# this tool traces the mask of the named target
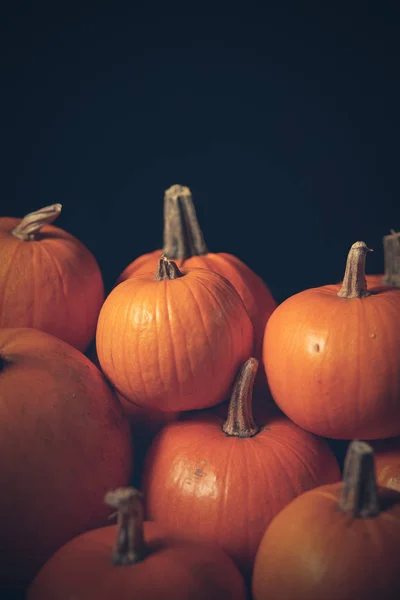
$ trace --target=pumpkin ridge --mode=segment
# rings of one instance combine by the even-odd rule
[[[188,344],[187,331],[186,321],[181,319],[181,316],[179,311],[176,312],[176,317],[179,322],[180,327],[184,334],[185,346],[187,361],[188,366],[189,364],[190,375],[192,380],[193,380],[195,372],[194,371]]]
[[[54,267],[54,271],[60,282],[60,289],[64,298],[64,302],[66,310],[68,306],[67,300],[67,294],[65,288],[65,281],[63,277],[61,272],[61,268],[59,264],[56,260],[54,256],[47,247],[46,244],[39,244],[39,251],[42,251],[46,253]],[[32,247],[33,267],[34,273],[36,272],[37,262],[37,256],[36,251],[37,245],[33,243]],[[85,302],[80,305],[84,305],[85,311],[85,324],[87,324],[87,307]],[[36,281],[36,277],[34,277],[34,283]],[[65,313],[64,318],[68,317]],[[33,298],[34,298],[36,294],[33,294]],[[70,261],[67,262],[70,264]]]
[[[202,323],[205,335],[205,337],[210,353],[211,359],[210,363],[211,369],[211,377],[214,378],[214,349],[210,339],[208,330],[200,305],[198,298],[194,293],[187,281],[183,281],[187,290],[193,298],[194,302],[197,307]],[[206,285],[207,294],[203,295],[204,298],[208,298],[209,303],[209,296],[213,294],[210,289]],[[200,278],[196,277],[196,281],[202,283]],[[229,334],[231,329],[228,326]]]
[[[155,294],[154,303],[154,320],[156,331],[156,339],[159,339],[160,332],[158,316],[159,312],[159,306],[161,286],[159,286],[159,293]],[[157,342],[156,347],[157,345],[157,362],[159,378],[162,383],[163,393],[167,392],[166,391],[166,387],[164,379],[161,372],[160,344]],[[166,289],[165,294],[166,296]]]
[[[174,341],[174,336],[172,330],[171,320],[170,317],[171,307],[170,298],[168,292],[168,285],[165,281],[164,284],[165,302],[167,307],[165,320],[168,328],[170,341],[171,346],[174,359],[173,362],[175,375],[175,379],[179,389],[181,393],[182,387],[181,379],[178,372],[178,363],[176,355],[176,351]],[[159,348],[159,342],[157,339],[157,345]],[[164,379],[163,381],[163,386],[165,387]],[[188,286],[186,286],[189,290]]]
[[[0,307],[0,321],[2,318],[5,301],[5,297],[7,286],[8,281],[10,277],[12,269],[12,266],[15,261],[16,256],[20,248],[19,244],[17,243],[16,242],[14,250],[11,254],[10,261],[9,259],[8,269],[5,274],[3,278],[3,294],[2,301]]]
[[[221,308],[221,305],[218,299],[213,292],[211,286],[209,288],[202,279],[203,278],[198,278],[198,280],[203,287],[207,290],[208,295],[212,297],[216,306],[224,320],[228,330],[229,340],[230,343],[228,344],[229,348],[229,361],[233,360],[232,359],[232,354],[234,346],[234,342],[233,335],[231,327],[229,327],[229,322],[225,310]],[[233,289],[233,286],[228,282],[229,286]],[[209,303],[212,307],[210,300]]]
[[[137,298],[144,289],[137,287],[133,296],[130,300],[129,304],[125,313],[125,326],[129,326],[129,323],[132,312],[136,314],[136,302]],[[140,338],[139,336],[135,336],[136,347],[135,350],[138,364],[140,376],[145,397],[148,399],[149,395],[146,389],[146,383],[145,378],[143,375],[141,363]],[[126,345],[122,345],[123,349],[123,358],[122,362],[124,366],[125,383],[134,397],[135,395],[130,383],[130,379],[128,375],[129,363],[127,355],[128,350]],[[113,314],[117,314],[115,310]],[[114,326],[113,329],[115,331]],[[142,311],[143,313],[143,306]]]

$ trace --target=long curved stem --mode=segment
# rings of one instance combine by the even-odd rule
[[[57,203],[40,209],[37,211],[27,214],[15,229],[11,232],[13,236],[24,241],[34,241],[37,237],[42,227],[46,224],[51,224],[60,215],[62,208],[61,204]]]

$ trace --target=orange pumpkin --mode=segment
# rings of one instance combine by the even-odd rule
[[[85,351],[95,334],[97,318],[104,299],[103,281],[99,267],[94,257],[88,249],[72,235],[50,224],[58,217],[61,211],[61,204],[55,204],[26,215],[24,219],[8,218],[0,218],[0,327],[33,327],[51,334],[69,343],[81,351]]]
[[[191,539],[217,542],[231,557],[245,575],[250,575],[255,554],[263,532],[272,518],[297,495],[320,484],[339,480],[340,474],[338,465],[326,442],[298,428],[271,405],[266,405],[255,424],[252,413],[252,389],[259,361],[252,357],[245,364],[237,376],[227,418],[220,417],[220,406],[214,410],[188,414],[179,421],[165,426],[156,437],[146,458],[143,476],[143,489],[145,493],[145,505],[148,518],[161,522],[172,531],[184,531]]]
[[[375,460],[377,480],[379,485],[387,487],[396,490],[400,492],[400,437],[391,439],[377,441],[372,444],[375,454]]]
[[[399,395],[400,391],[400,289],[386,286],[367,288],[365,277],[365,257],[368,249],[364,242],[356,242],[350,249],[343,284],[325,286],[300,292],[283,302],[272,315],[266,327],[263,356],[265,367],[272,396],[283,412],[299,426],[318,435],[339,439],[378,439],[400,435]]]
[[[128,484],[132,469],[132,442],[128,423],[124,419],[122,409],[99,370],[81,353],[66,343],[38,329],[0,329],[0,490],[0,598],[7,597],[6,592],[29,582],[38,570],[57,548],[79,533],[107,522],[107,512],[101,499],[107,488]]]
[[[277,305],[269,289],[259,276],[237,257],[227,253],[213,253],[209,252],[204,240],[197,218],[190,189],[184,186],[174,185],[165,191],[164,210],[164,248],[141,256],[128,265],[119,278],[117,284],[137,274],[156,270],[160,255],[162,251],[167,257],[175,262],[179,268],[204,268],[209,269],[225,277],[235,288],[243,300],[253,325],[255,334],[253,353],[257,358],[261,358],[262,348],[262,341],[267,320]],[[262,381],[260,369],[260,382]]]
[[[118,525],[90,531],[72,540],[57,552],[40,571],[27,594],[27,600],[133,600],[202,600],[246,600],[246,592],[243,579],[229,558],[216,546],[186,541],[182,536],[167,534],[158,523],[143,522],[143,509],[139,493],[134,488],[122,488],[107,493],[106,502],[118,510]]]
[[[253,575],[253,600],[309,600],[313,599],[336,600],[375,600],[380,597],[389,600],[398,600],[400,594],[400,493],[386,488],[377,488],[375,477],[372,448],[363,442],[355,442],[350,445],[345,464],[343,482],[318,488],[301,495],[279,513],[267,529],[258,550]]]
[[[143,274],[127,280],[116,287],[107,298],[100,312],[96,337],[97,353],[103,371],[118,391],[125,399],[145,408],[161,410],[165,412],[198,409],[218,404],[225,398],[239,366],[250,354],[253,342],[253,329],[245,308],[238,294],[228,281],[216,273],[202,269],[188,269],[181,272],[173,261],[161,257],[157,274]]]

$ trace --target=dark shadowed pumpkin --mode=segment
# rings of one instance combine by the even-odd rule
[[[107,492],[106,502],[117,509],[118,525],[90,531],[72,540],[57,552],[40,571],[27,594],[27,600],[212,600],[246,600],[246,592],[243,579],[231,560],[216,545],[188,542],[180,535],[172,535],[165,532],[159,523],[143,522],[143,509],[139,493],[133,488],[123,488]]]
[[[5,599],[10,591],[28,583],[42,565],[62,544],[87,529],[97,527],[107,522],[107,511],[102,500],[103,494],[111,487],[128,484],[132,469],[132,443],[129,427],[120,405],[100,372],[83,354],[64,342],[38,329],[0,329],[0,597]]]

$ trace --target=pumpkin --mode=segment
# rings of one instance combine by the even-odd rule
[[[400,492],[400,437],[386,440],[377,441],[372,444],[375,454],[376,473],[378,484],[396,490]]]
[[[117,509],[118,524],[87,532],[69,542],[52,557],[39,573],[28,591],[27,600],[107,600],[129,600],[133,598],[149,600],[246,600],[246,592],[243,579],[231,561],[217,546],[188,542],[183,537],[166,533],[158,523],[143,522],[143,507],[140,493],[133,488],[120,488],[107,493],[106,502]]]
[[[69,343],[81,351],[85,351],[94,336],[99,312],[104,299],[104,290],[102,276],[98,265],[94,257],[88,249],[72,235],[50,224],[60,215],[62,204],[55,204],[26,215],[23,219],[9,218],[0,218],[0,327],[33,327],[54,335]]]
[[[110,293],[100,312],[96,337],[97,354],[102,370],[118,391],[125,399],[145,408],[161,410],[165,412],[198,409],[218,404],[225,398],[239,366],[250,354],[253,342],[253,329],[245,308],[238,294],[228,281],[216,273],[203,269],[188,269],[180,271],[174,262],[162,256],[156,273],[139,275],[120,284]]]
[[[0,490],[0,598],[7,597],[1,585],[11,590],[27,583],[55,550],[73,537],[88,529],[100,526],[107,521],[107,512],[101,497],[108,488],[128,484],[132,469],[132,442],[129,426],[123,415],[122,408],[100,372],[85,356],[68,344],[38,329],[0,329]]]
[[[364,442],[357,441],[350,444],[345,463],[343,482],[325,486],[307,492],[298,497],[278,514],[267,529],[258,550],[253,575],[253,600],[309,600],[313,599],[336,600],[375,600],[381,598],[396,600],[400,597],[400,580],[398,574],[400,567],[400,493],[376,485],[372,448]]]
[[[227,417],[221,418],[219,407],[214,410],[185,416],[179,421],[165,426],[156,437],[146,457],[143,476],[146,514],[149,519],[161,522],[172,531],[183,531],[192,539],[216,542],[229,554],[245,576],[250,575],[257,548],[267,524],[283,507],[299,494],[320,484],[339,480],[340,474],[338,465],[326,442],[305,432],[292,423],[268,403],[255,424],[252,412],[252,389],[259,362],[252,356],[240,369],[235,382]]]
[[[343,285],[329,285],[303,291],[289,298],[278,307],[269,320],[266,328],[263,353],[264,363],[272,396],[283,412],[299,426],[321,436],[339,439],[379,439],[400,435],[399,395],[400,391],[400,289],[386,286],[367,288],[365,276],[365,259],[368,249],[364,242],[357,242],[350,248]]]
[[[209,269],[223,276],[230,281],[242,298],[253,325],[255,334],[253,353],[257,358],[261,358],[262,350],[262,341],[267,320],[277,305],[269,289],[260,277],[236,256],[226,253],[215,253],[209,252],[199,225],[190,189],[180,185],[174,185],[165,191],[164,206],[164,248],[141,256],[128,265],[118,279],[119,283],[139,273],[156,271],[159,257],[162,252],[177,264],[179,268],[187,268],[192,267]],[[260,384],[262,381],[262,374],[260,369]]]

